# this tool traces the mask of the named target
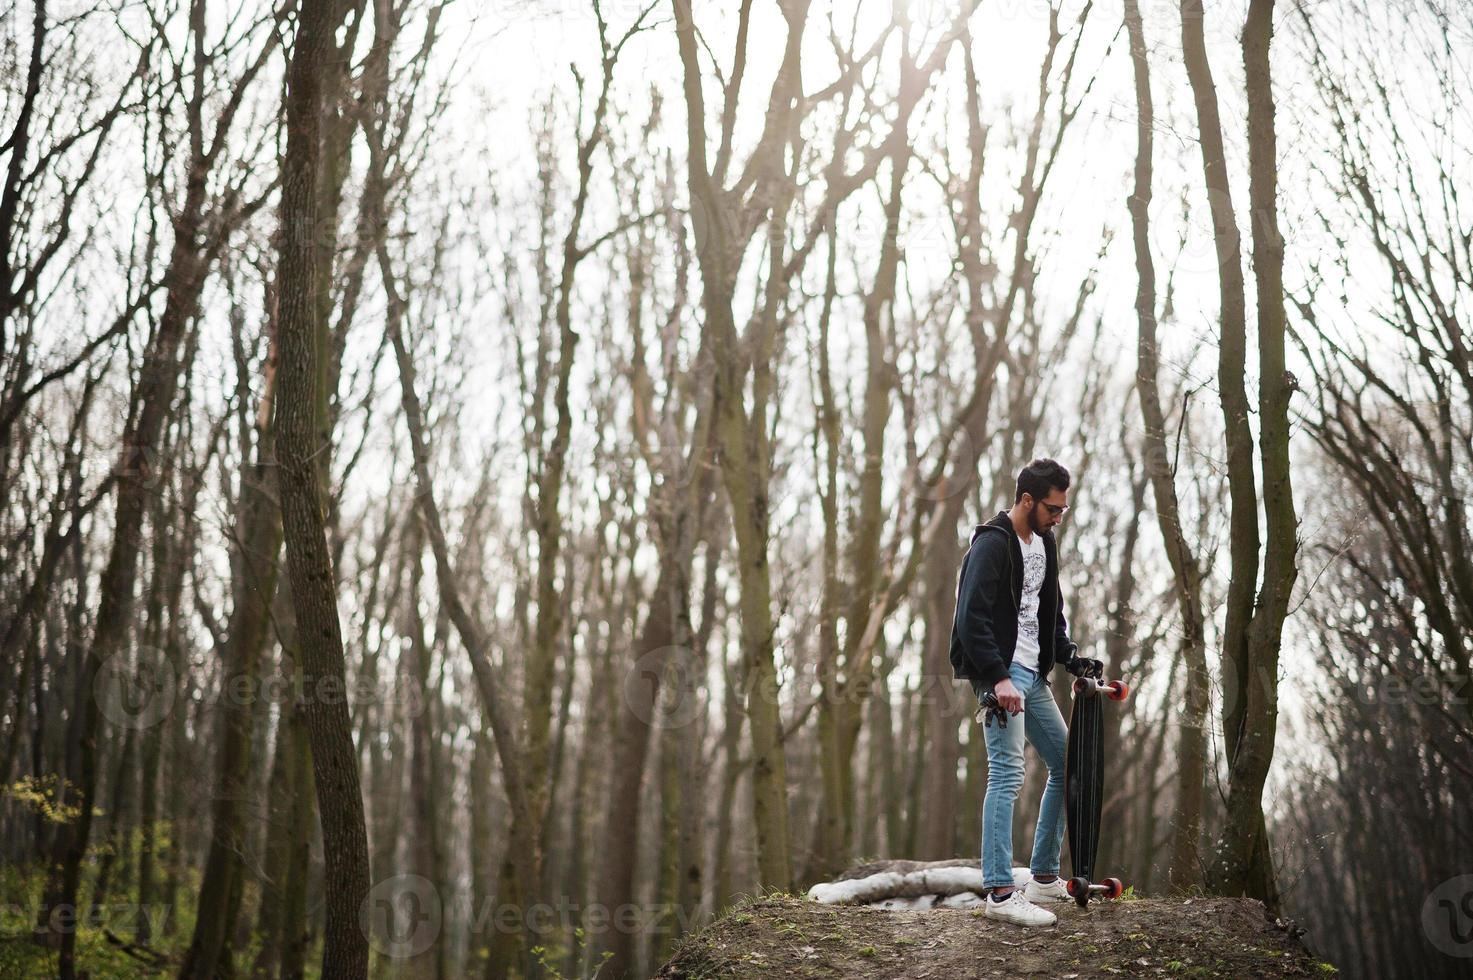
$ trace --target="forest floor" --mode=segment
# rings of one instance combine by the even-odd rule
[[[1132,976],[1245,978],[1250,977],[1334,977],[1337,969],[1316,959],[1295,935],[1294,927],[1275,923],[1256,900],[1211,898],[1133,899],[1093,902],[1086,910],[1069,903],[1049,906],[1059,917],[1057,926],[1032,931],[985,918],[981,909],[892,910],[823,904],[791,895],[773,895],[737,905],[707,927],[687,938],[656,976],[665,980],[697,980],[701,978],[840,977],[875,978],[1056,977],[1062,980]]]

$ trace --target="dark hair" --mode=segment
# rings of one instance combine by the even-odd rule
[[[1015,503],[1019,503],[1026,492],[1036,501],[1042,500],[1052,489],[1067,490],[1070,485],[1070,473],[1054,459],[1040,458],[1034,460],[1021,470],[1017,477]]]

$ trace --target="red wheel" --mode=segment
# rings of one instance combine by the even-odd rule
[[[1104,897],[1111,899],[1119,898],[1123,893],[1123,883],[1117,878],[1106,878],[1102,883],[1105,889],[1103,893]]]
[[[1128,697],[1129,691],[1129,686],[1122,681],[1116,680],[1110,682],[1106,688],[1106,694],[1110,699],[1118,702],[1123,701]]]
[[[1085,879],[1081,877],[1076,877],[1069,879],[1066,883],[1066,891],[1072,897],[1077,897],[1088,893],[1089,886],[1089,882]]]
[[[1073,681],[1072,688],[1072,692],[1075,697],[1078,697],[1085,693],[1087,685],[1083,678],[1077,678]]]

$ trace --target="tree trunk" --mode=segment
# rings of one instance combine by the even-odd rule
[[[418,496],[417,501],[434,559],[441,602],[468,653],[487,725],[492,729],[512,816],[511,832],[498,887],[498,902],[504,906],[518,905],[527,910],[535,906],[540,878],[537,841],[521,751],[513,724],[513,713],[505,701],[499,677],[490,660],[490,641],[466,604],[458,573],[452,564],[430,472],[423,412],[415,386],[416,372],[403,335],[402,319],[406,310],[386,248],[381,240],[377,248],[381,277],[389,297],[388,332],[399,370],[401,395],[411,447]],[[521,945],[523,973],[533,977],[540,972],[540,963],[532,951],[533,943],[520,941],[520,933],[498,929],[492,943],[488,971],[507,971],[516,946]]]
[[[620,673],[622,695],[619,699],[618,728],[615,737],[611,793],[602,834],[600,902],[612,912],[633,901],[642,782],[651,731],[659,708],[658,691],[672,653],[683,658],[689,654],[689,579],[693,548],[693,514],[682,505],[662,539],[658,576],[641,637],[633,651],[638,657],[628,670],[638,670],[637,676]],[[610,927],[597,939],[595,946],[598,955],[609,955],[600,975],[618,980],[632,968],[635,936],[628,930]]]
[[[1103,658],[1109,673],[1127,679],[1140,675],[1145,662],[1143,649],[1127,663],[1126,651],[1135,644],[1136,616],[1134,608],[1136,590],[1135,557],[1140,537],[1140,528],[1148,479],[1144,476],[1137,478],[1131,465],[1131,506],[1125,521],[1114,587],[1108,605],[1109,618]],[[1097,865],[1104,868],[1117,867],[1124,870],[1129,848],[1139,836],[1139,823],[1133,823],[1133,832],[1106,835],[1101,843]],[[1107,751],[1122,745],[1121,734],[1127,715],[1134,712],[1137,699],[1128,699],[1112,711],[1105,712],[1103,743]],[[1121,770],[1131,773],[1129,787],[1139,787],[1141,768]],[[1136,809],[1127,805],[1131,797],[1142,795],[1137,788],[1122,797],[1122,803],[1132,815]],[[1139,739],[1132,745],[1132,757],[1140,758]]]
[[[660,798],[657,827],[659,837],[654,870],[654,899],[649,907],[651,934],[649,964],[656,968],[668,958],[673,938],[676,904],[675,899],[680,871],[679,846],[681,787],[679,768],[679,743],[689,738],[690,733],[670,724],[674,712],[680,709],[679,698],[684,691],[678,686],[666,685],[662,716],[659,778]]]
[[[88,921],[95,926],[102,923],[113,871],[120,850],[126,846],[128,831],[122,822],[126,796],[126,790],[132,776],[137,732],[130,728],[126,733],[116,765],[109,804],[106,809],[107,830],[103,838],[103,851],[98,862],[98,870],[89,907]]]
[[[757,841],[759,884],[764,889],[789,890],[793,884],[788,820],[786,759],[781,734],[768,554],[770,451],[767,441],[767,416],[770,382],[765,350],[772,336],[771,305],[754,326],[749,347],[740,341],[733,312],[740,243],[734,239],[728,195],[707,165],[705,114],[694,21],[689,0],[673,0],[678,48],[683,68],[688,143],[687,170],[692,206],[701,215],[704,244],[699,253],[705,325],[715,364],[712,398],[713,431],[737,543],[741,638],[747,687],[747,712],[752,744],[753,825]],[[798,62],[808,5],[802,1],[783,10],[788,30],[767,127],[781,136],[754,152],[781,154],[787,135],[784,124],[801,93]],[[780,266],[786,201],[781,190],[773,188],[768,233],[769,260]],[[754,365],[753,406],[749,414],[744,394],[749,365]]]
[[[1172,457],[1166,442],[1164,413],[1159,388],[1156,274],[1151,248],[1149,228],[1153,170],[1154,112],[1144,24],[1138,0],[1125,0],[1125,17],[1134,72],[1138,112],[1135,187],[1128,204],[1133,226],[1137,274],[1136,310],[1138,325],[1136,388],[1145,423],[1144,445],[1147,472],[1152,486],[1158,523],[1174,578],[1177,603],[1182,622],[1182,653],[1186,667],[1186,709],[1180,717],[1180,747],[1177,774],[1177,801],[1170,872],[1171,887],[1181,891],[1201,883],[1201,863],[1199,850],[1206,770],[1206,716],[1209,706],[1201,568],[1183,532]]]
[[[290,718],[285,727],[286,746],[288,819],[286,824],[284,877],[282,881],[282,902],[278,937],[281,980],[301,980],[305,975],[305,966],[311,940],[311,925],[308,920],[308,889],[311,870],[311,843],[317,812],[317,796],[313,783],[312,749],[299,694],[288,708]],[[301,668],[293,666],[292,672],[297,688],[301,689]],[[294,645],[292,655],[296,661],[297,653]]]
[[[729,663],[724,671],[724,703],[721,748],[724,762],[722,787],[717,806],[717,830],[715,838],[715,869],[712,911],[716,913],[725,908],[734,892],[733,853],[733,814],[735,810],[741,773],[738,756],[744,717],[740,695],[743,673],[739,665],[734,669]]]
[[[1246,289],[1242,266],[1241,237],[1232,196],[1216,89],[1206,48],[1203,0],[1181,0],[1184,61],[1195,101],[1206,190],[1213,223],[1220,290],[1220,333],[1218,382],[1226,432],[1230,508],[1229,551],[1230,576],[1224,622],[1222,660],[1224,698],[1221,712],[1227,755],[1235,754],[1243,723],[1244,699],[1239,695],[1249,684],[1248,634],[1259,567],[1258,503],[1253,459],[1254,447],[1246,388]]]
[[[680,776],[682,799],[679,823],[679,860],[680,874],[677,902],[682,917],[677,924],[677,938],[696,926],[701,912],[706,875],[705,846],[707,771],[703,764],[708,736],[709,714],[704,708],[696,716],[691,730],[680,744]],[[690,669],[681,673],[678,679],[681,689],[679,705],[698,706],[707,673],[708,657],[718,604],[718,574],[723,550],[721,537],[713,534],[706,538],[700,620],[692,647]],[[724,530],[724,520],[718,519],[713,523]]]
[[[1263,787],[1273,760],[1278,710],[1278,667],[1283,627],[1297,573],[1297,530],[1289,458],[1289,400],[1295,386],[1285,367],[1286,318],[1283,285],[1284,242],[1279,229],[1277,209],[1277,141],[1270,55],[1275,0],[1252,0],[1242,39],[1248,108],[1250,197],[1258,313],[1260,446],[1266,537],[1262,582],[1248,633],[1248,673],[1236,699],[1242,703],[1239,733],[1228,754],[1230,784],[1225,828],[1214,859],[1212,882],[1217,892],[1253,896],[1277,913],[1279,898],[1262,805]]]
[[[269,771],[266,783],[258,906],[255,930],[259,941],[259,948],[251,966],[251,976],[260,980],[275,976],[281,953],[284,899],[290,849],[289,844],[291,809],[288,753],[294,742],[291,723],[292,709],[290,699],[284,698],[280,702]],[[272,604],[289,621],[289,602],[283,590],[278,590]],[[283,682],[288,676],[291,662],[286,655],[287,644],[283,637],[283,652],[279,668]],[[287,624],[278,622],[278,630]]]
[[[955,834],[957,767],[961,752],[957,706],[975,700],[969,685],[964,687],[960,699],[952,696],[956,688],[949,659],[949,645],[954,612],[957,571],[956,552],[951,548],[936,547],[925,558],[925,667],[921,676],[918,712],[925,715],[923,724],[929,739],[916,745],[915,754],[909,757],[914,768],[924,773],[925,791],[909,798],[913,809],[919,812],[917,850],[905,854],[919,860],[943,860],[955,856],[950,849]],[[969,719],[975,709],[964,712]]]
[[[303,7],[289,70],[286,101],[287,145],[282,174],[282,230],[278,276],[280,369],[278,404],[279,489],[286,556],[301,652],[301,672],[307,696],[303,706],[322,826],[326,915],[322,973],[324,978],[367,976],[368,940],[358,923],[369,889],[368,847],[357,760],[345,692],[343,641],[336,603],[336,582],[326,534],[326,478],[319,461],[331,443],[326,438],[328,362],[327,324],[322,315],[317,241],[322,121],[322,78],[336,49],[333,37],[348,7],[322,3]]]
[[[244,875],[245,832],[244,825],[257,711],[255,701],[261,678],[260,657],[266,643],[281,540],[280,516],[269,486],[273,454],[272,419],[275,378],[275,344],[267,356],[265,380],[256,422],[257,443],[255,464],[243,473],[235,539],[241,543],[231,620],[221,656],[224,666],[221,697],[215,797],[212,808],[212,833],[201,886],[193,937],[179,976],[207,978],[232,975],[232,928],[239,913]]]
[[[434,653],[427,641],[421,610],[422,531],[416,529],[410,536],[410,587],[407,599],[411,643],[405,668],[418,698],[417,710],[410,721],[409,800],[410,808],[409,873],[420,876],[433,883],[449,882],[443,873],[446,869],[437,801],[441,798],[437,791],[438,757],[432,710],[431,663]],[[424,951],[401,963],[408,975],[417,978],[445,979],[448,936],[443,936]]]
[[[67,773],[77,792],[67,803],[79,807],[77,820],[60,829],[37,926],[41,936],[59,947],[58,969],[62,980],[75,980],[75,929],[53,932],[51,910],[61,905],[74,918],[84,857],[89,841],[95,800],[100,708],[92,690],[101,666],[126,650],[127,634],[130,630],[145,508],[154,490],[160,461],[159,444],[166,416],[171,410],[182,369],[179,353],[183,337],[194,317],[204,273],[194,236],[204,201],[203,178],[192,175],[183,210],[175,226],[175,243],[170,265],[172,287],[144,360],[134,395],[137,411],[124,435],[113,521],[114,534],[101,584],[101,595],[92,642],[82,655],[78,679],[85,693],[79,702],[77,771]]]
[[[473,730],[473,746],[470,764],[469,797],[472,808],[469,846],[470,860],[472,909],[470,918],[471,934],[461,975],[467,977],[477,975],[472,966],[480,966],[483,970],[489,965],[494,929],[486,929],[487,915],[494,912],[495,890],[495,866],[490,859],[495,853],[496,813],[493,789],[494,771],[494,750],[485,729]]]
[[[828,250],[826,282],[818,326],[817,355],[818,398],[815,440],[823,445],[822,467],[818,475],[818,494],[823,523],[822,556],[822,585],[818,642],[818,675],[821,691],[817,714],[817,735],[822,796],[809,863],[801,874],[800,889],[831,878],[848,859],[846,814],[840,750],[839,645],[838,627],[841,586],[839,579],[839,482],[840,414],[835,398],[830,361],[830,327],[837,290],[836,277],[837,249],[831,240]]]
[[[849,866],[853,856],[856,801],[854,781],[854,756],[873,677],[873,647],[865,642],[882,580],[881,537],[884,523],[883,462],[895,370],[889,360],[890,333],[883,325],[892,315],[900,257],[901,194],[910,158],[909,121],[924,84],[903,85],[896,118],[886,150],[890,165],[889,193],[885,206],[885,231],[873,285],[865,299],[866,377],[862,423],[864,458],[858,485],[859,502],[850,551],[852,573],[843,649],[844,676],[841,684],[836,676],[820,706],[820,750],[824,793],[815,879],[829,879]],[[839,452],[838,413],[824,368],[824,429],[829,469],[826,474],[833,500],[829,504],[837,511],[836,461]],[[830,242],[828,303],[832,301],[836,245]],[[837,514],[833,515],[835,558],[837,567]],[[822,361],[828,361],[827,337],[819,353]],[[825,579],[838,589],[837,570]],[[828,610],[824,620],[837,619],[838,608]],[[839,655],[837,634],[828,641]]]

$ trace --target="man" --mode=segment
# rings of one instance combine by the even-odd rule
[[[1057,916],[1035,903],[1065,902],[1069,897],[1058,873],[1064,827],[1066,727],[1047,680],[1056,661],[1077,675],[1097,665],[1080,657],[1068,634],[1059,581],[1056,545],[1052,531],[1068,510],[1069,471],[1052,459],[1035,459],[1018,474],[1014,507],[975,529],[961,569],[950,653],[955,678],[969,680],[980,702],[990,690],[1001,709],[984,728],[990,770],[983,810],[982,863],[985,888],[990,889],[985,915],[1027,927],[1053,926]],[[1024,736],[1045,761],[1048,771],[1032,852],[1030,880],[1022,890],[1015,889],[1012,873],[1012,821],[1014,802],[1024,778]],[[1008,717],[1023,714],[1022,723],[1008,724]]]

